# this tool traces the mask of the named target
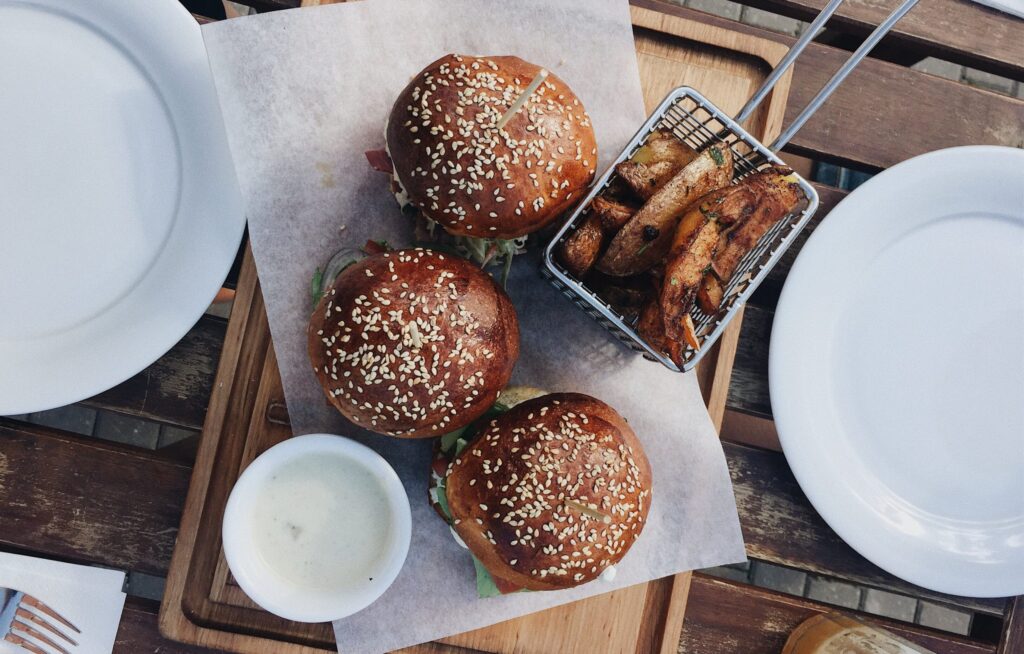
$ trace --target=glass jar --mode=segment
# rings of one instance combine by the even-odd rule
[[[895,635],[842,614],[830,613],[815,616],[801,623],[791,634],[782,650],[782,654],[935,654],[929,650],[909,642]]]

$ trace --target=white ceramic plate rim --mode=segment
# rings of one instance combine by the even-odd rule
[[[286,619],[304,622],[325,622],[340,619],[359,611],[376,601],[392,584],[403,567],[411,542],[412,521],[409,500],[401,480],[387,461],[372,449],[342,436],[326,434],[310,434],[289,439],[272,447],[255,459],[244,471],[233,488],[225,510],[222,532],[225,557],[233,576],[247,595],[266,610]],[[321,591],[305,593],[284,583],[267,569],[266,565],[252,548],[246,518],[262,484],[271,473],[296,458],[311,453],[329,453],[342,456],[357,463],[379,479],[386,493],[393,521],[390,546],[378,569],[370,571],[378,584],[358,595],[345,591],[339,592]]]
[[[69,0],[0,0],[0,6],[33,9],[63,16],[84,24],[119,48],[146,74],[164,102],[176,139],[181,165],[181,186],[176,215],[162,245],[151,264],[127,293],[94,317],[66,331],[29,339],[0,342],[0,416],[28,413],[73,403],[105,391],[145,369],[180,341],[203,314],[223,282],[237,253],[245,225],[244,211],[199,25],[177,0],[147,2],[144,11],[125,0],[95,0],[85,3]]]
[[[805,327],[814,322],[823,296],[812,291],[821,287],[829,269],[828,253],[850,244],[838,238],[843,223],[858,221],[865,240],[872,237],[871,215],[865,215],[861,209],[868,199],[888,198],[895,210],[888,217],[898,216],[901,191],[905,200],[906,181],[927,177],[938,187],[951,175],[949,183],[963,193],[970,193],[973,175],[992,177],[1017,192],[1024,208],[1024,150],[994,146],[966,146],[928,153],[896,165],[868,181],[840,203],[810,237],[790,271],[774,316],[769,357],[769,377],[773,415],[785,456],[803,492],[820,515],[838,535],[865,558],[894,575],[922,587],[949,594],[978,597],[1003,597],[1024,593],[1024,548],[1017,547],[1005,562],[983,569],[919,537],[911,546],[858,501],[840,474],[816,451],[829,446],[830,433],[809,428],[806,406],[816,400],[798,380],[814,372],[807,366],[820,365],[819,370],[828,370],[827,364],[811,363],[800,358],[811,345],[805,339],[820,335],[823,342],[831,333],[825,324],[816,332]],[[959,470],[966,477],[980,471]]]

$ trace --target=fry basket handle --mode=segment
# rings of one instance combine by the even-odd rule
[[[860,46],[835,73],[793,121],[772,143],[768,148],[773,152],[777,152],[786,145],[789,141],[863,59],[894,26],[898,21],[916,5],[919,0],[904,0],[865,40]],[[844,0],[830,0],[820,13],[799,38],[735,117],[736,123],[742,123],[750,117],[786,71],[818,33]]]

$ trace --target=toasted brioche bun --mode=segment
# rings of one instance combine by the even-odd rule
[[[525,401],[492,420],[450,465],[446,482],[446,493],[455,531],[492,576],[530,590],[549,590],[573,587],[597,578],[607,567],[619,562],[642,532],[651,501],[651,469],[639,441],[624,419],[607,404],[583,394],[557,393]],[[580,503],[611,518],[609,524],[578,509]]]
[[[396,100],[388,121],[386,139],[395,174],[413,206],[454,235],[504,239],[517,238],[537,230],[561,215],[582,193],[594,177],[597,161],[596,142],[590,120],[579,99],[564,82],[552,73],[499,131],[495,124],[540,71],[540,67],[512,56],[474,57],[449,54],[431,64],[412,79]]]
[[[464,259],[424,249],[406,249],[370,256],[343,270],[316,308],[309,324],[308,347],[313,368],[330,401],[347,419],[371,431],[398,437],[433,437],[465,426],[486,412],[509,381],[519,350],[518,320],[509,297],[486,273]]]

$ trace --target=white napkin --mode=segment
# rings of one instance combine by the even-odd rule
[[[42,601],[80,629],[82,633],[71,635],[78,643],[78,647],[68,647],[70,652],[86,654],[106,654],[112,651],[120,621],[125,599],[122,590],[125,574],[120,571],[82,566],[0,552],[0,586],[24,592]],[[24,650],[0,640],[0,654],[24,654]]]

